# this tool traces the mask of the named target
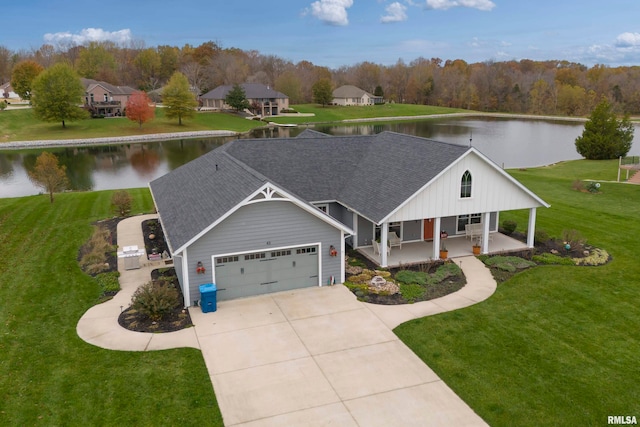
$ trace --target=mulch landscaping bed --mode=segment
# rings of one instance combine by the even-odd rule
[[[188,310],[183,308],[179,303],[170,314],[155,322],[130,307],[124,310],[120,315],[118,319],[119,324],[126,329],[138,332],[171,332],[176,331],[193,326]],[[176,275],[175,269],[172,267],[153,270],[151,273],[151,280],[156,280],[161,277],[172,280],[171,281],[179,293],[179,301],[183,301],[183,296]]]
[[[161,254],[165,253],[169,256],[171,255],[167,244],[166,243],[163,230],[159,220],[155,219],[142,221],[142,231],[144,239],[146,251],[148,255],[155,254]]]
[[[129,308],[123,310],[118,320],[120,325],[130,330],[140,332],[170,332],[180,330],[193,325],[188,311],[180,304],[168,315],[158,321],[153,321]],[[145,237],[145,245],[148,241],[147,252],[151,253],[154,247],[159,255],[168,250],[162,229],[158,221],[151,223],[144,220],[142,230]],[[93,223],[94,226],[103,228],[109,231],[109,244],[117,247],[117,224],[125,218],[121,216]],[[180,301],[182,301],[182,296],[174,268],[160,268],[152,271],[149,280],[157,280],[160,276],[171,278],[180,295]],[[116,250],[105,252],[106,259],[104,268],[101,273],[118,272],[118,260]],[[78,251],[78,261],[91,250],[86,243]],[[99,302],[104,301],[114,296],[117,292],[109,292],[101,295]],[[147,238],[151,234],[155,234],[154,239]],[[86,271],[90,276],[97,276]]]

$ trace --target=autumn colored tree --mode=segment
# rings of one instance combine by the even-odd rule
[[[4,111],[7,108],[8,104],[5,100],[1,100],[3,101],[0,101],[0,111]]]
[[[41,73],[33,83],[33,93],[31,99],[35,115],[40,119],[47,122],[52,122],[61,121],[64,129],[66,126],[65,121],[69,121],[83,119],[87,117],[88,113],[78,106],[85,91],[85,90],[79,78],[71,68],[66,63],[59,63]]]
[[[33,80],[45,69],[41,65],[34,61],[30,60],[26,60],[20,62],[15,65],[12,71],[11,84],[15,93],[19,95],[22,99],[29,100],[31,97]]]
[[[61,191],[67,188],[69,182],[66,173],[66,167],[63,165],[59,165],[58,159],[54,154],[47,152],[43,152],[36,160],[34,170],[28,172],[29,179],[36,185],[44,189],[49,193],[51,203],[54,203],[54,193]]]
[[[126,117],[130,120],[138,123],[140,129],[143,123],[147,122],[155,117],[155,107],[153,106],[149,97],[144,91],[135,91],[129,98],[126,105]]]
[[[631,148],[634,135],[634,126],[627,114],[623,119],[618,120],[612,111],[609,102],[605,99],[598,104],[585,124],[584,132],[575,141],[577,152],[587,159],[593,160],[614,159],[627,154]]]
[[[177,118],[180,126],[182,123],[182,119],[194,116],[197,103],[194,95],[190,90],[188,80],[185,75],[179,72],[175,72],[163,90],[163,103],[166,110],[165,114],[167,118],[172,119]]]
[[[321,78],[312,86],[313,98],[315,102],[324,106],[332,102],[333,98],[333,93],[332,84],[330,80],[325,78]]]

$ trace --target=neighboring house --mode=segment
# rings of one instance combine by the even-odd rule
[[[14,101],[20,101],[21,99],[19,95],[14,92],[10,82],[7,82],[7,83],[0,85],[0,100],[5,100],[9,102]]]
[[[458,241],[464,242],[466,224],[481,223],[482,251],[488,254],[491,237],[497,233],[499,211],[529,208],[528,247],[533,247],[536,209],[548,205],[473,147],[467,147],[389,132],[368,136],[331,136],[307,130],[295,138],[234,140],[151,182],[150,188],[174,261],[187,307],[199,299],[199,284],[216,283],[220,300],[299,288],[344,282],[346,244],[365,253],[379,240],[382,248],[396,235],[404,245],[393,253],[409,250],[411,245],[421,245],[424,261],[438,257],[441,231],[447,230],[450,237],[460,235]],[[376,260],[383,267],[388,266],[388,253],[383,250]]]
[[[240,85],[245,92],[245,96],[255,113],[262,116],[278,115],[284,109],[289,108],[289,98],[283,93],[276,91],[265,85],[257,83],[246,83]],[[233,108],[225,103],[226,96],[232,89],[234,85],[223,85],[216,88],[199,97],[202,103],[202,108],[220,110]]]
[[[338,88],[333,91],[333,99],[332,103],[336,105],[349,106],[357,105],[356,106],[380,104],[384,102],[382,97],[375,96],[353,85],[345,85]]]
[[[124,110],[128,100],[135,90],[128,86],[116,86],[102,81],[98,81],[91,79],[82,78],[81,81],[85,89],[84,102],[85,107],[91,112],[92,116],[103,116],[107,117],[120,116],[124,115]]]

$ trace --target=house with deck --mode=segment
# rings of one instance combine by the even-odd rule
[[[352,85],[344,85],[337,88],[333,91],[333,100],[331,104],[345,106],[364,106],[368,105],[381,104],[384,102],[383,97],[373,95],[364,90]]]
[[[130,97],[136,90],[128,86],[118,86],[110,84],[106,82],[83,78],[82,77],[81,81],[85,89],[85,93],[83,101],[86,109],[94,116],[114,117],[124,115],[125,107]]]
[[[390,132],[360,136],[332,136],[307,130],[295,138],[234,140],[151,182],[150,188],[174,261],[187,307],[199,299],[198,285],[216,282],[220,300],[313,286],[341,283],[345,280],[345,256],[347,246],[359,251],[381,267],[404,265],[437,259],[443,242],[449,245],[449,257],[471,255],[473,244],[480,245],[483,253],[495,252],[533,247],[537,208],[550,206],[475,148]],[[499,212],[525,208],[529,211],[527,243],[518,242],[498,232]]]
[[[289,100],[288,96],[269,87],[269,86],[257,83],[244,83],[239,86],[244,90],[246,98],[250,105],[250,109],[256,114],[264,116],[278,115],[284,109],[289,108]],[[200,97],[203,109],[212,109],[216,110],[233,109],[225,101],[228,94],[233,88],[233,85],[222,85],[208,92]]]

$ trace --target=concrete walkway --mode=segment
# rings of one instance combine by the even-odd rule
[[[149,280],[151,269],[161,267],[147,264],[137,270],[121,270],[121,290],[113,299],[88,310],[78,322],[77,334],[89,343],[106,349],[140,351],[187,347],[201,349],[226,426],[338,425],[343,426],[487,426],[462,400],[392,332],[393,328],[408,320],[472,305],[489,297],[496,290],[496,284],[487,268],[473,256],[455,260],[462,268],[469,283],[459,291],[438,299],[409,305],[385,306],[362,303],[343,285],[309,288],[217,303],[217,312],[203,314],[199,308],[189,309],[195,327],[173,333],[151,334],[127,331],[116,322],[120,312],[129,305],[133,293],[139,285]],[[146,215],[126,219],[118,224],[118,241],[121,246],[137,245],[143,249],[140,222],[156,215]]]

